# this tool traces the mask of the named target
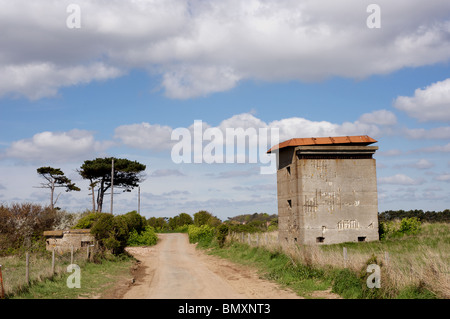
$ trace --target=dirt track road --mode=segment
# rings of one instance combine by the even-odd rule
[[[128,248],[129,252],[135,256],[141,263],[135,282],[123,296],[124,299],[218,299],[241,298],[282,299],[301,298],[293,292],[282,289],[274,283],[259,278],[255,270],[228,261],[214,256],[207,255],[195,249],[195,245],[189,243],[186,234],[175,233],[171,234],[160,234],[160,242],[154,247],[144,247]]]

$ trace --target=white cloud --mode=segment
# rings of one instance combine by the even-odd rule
[[[63,67],[59,67],[51,63],[46,62],[42,63],[33,63],[17,65],[12,65],[0,66],[0,72],[2,75],[0,78],[0,97],[7,94],[16,95],[23,95],[32,100],[38,99],[44,97],[56,96],[59,88],[81,84],[85,84],[95,80],[107,80],[121,75],[121,71],[114,67],[107,66],[102,63],[96,63],[86,66],[81,65],[77,66]]]
[[[406,136],[407,137],[413,139],[450,139],[450,127],[435,127],[437,128],[426,129],[422,128],[418,129],[407,129],[407,128],[403,131]]]
[[[406,175],[402,174],[397,174],[395,175],[386,177],[382,177],[378,178],[378,182],[381,184],[385,184],[404,185],[419,185],[424,183],[424,179],[414,179]]]
[[[145,122],[138,124],[123,125],[116,128],[114,137],[120,140],[124,144],[131,147],[141,149],[167,150],[171,148],[173,144],[171,138],[172,128],[168,126],[162,126],[158,124],[151,124]]]
[[[10,147],[6,149],[5,156],[9,158],[15,158],[27,161],[40,161],[63,162],[81,159],[86,156],[92,156],[104,150],[111,145],[109,142],[101,142],[95,141],[92,132],[76,129],[66,132],[43,132],[35,134],[32,138],[12,142]]]
[[[432,6],[420,0],[398,1],[379,0],[377,4],[382,8],[382,28],[375,30],[366,27],[368,2],[357,0],[332,1],[256,0],[243,1],[153,0],[127,1],[80,0],[76,2],[81,7],[81,29],[69,29],[65,26],[68,15],[66,8],[72,1],[50,1],[0,0],[0,30],[9,30],[0,37],[0,70],[12,76],[13,81],[0,83],[0,95],[19,94],[33,99],[55,95],[59,88],[97,80],[116,77],[131,69],[143,69],[161,77],[161,86],[170,98],[190,98],[228,90],[245,80],[282,81],[290,80],[315,81],[337,76],[360,79],[375,74],[385,74],[406,67],[414,67],[448,61],[450,49],[450,24],[448,20],[450,5],[447,0],[435,0]],[[89,64],[96,60],[105,68],[102,72]]]
[[[397,119],[395,115],[395,114],[390,111],[384,110],[378,110],[371,113],[366,113],[360,116],[359,121],[363,123],[369,124],[384,125],[394,125],[397,123]]]
[[[408,165],[409,167],[421,169],[426,169],[431,168],[435,166],[435,164],[425,159],[421,159],[413,163]]]
[[[450,121],[450,78],[445,80],[434,83],[422,89],[420,88],[416,89],[413,97],[400,96],[395,100],[394,105],[397,109],[402,110],[412,117],[416,118],[420,121],[436,121],[445,122]]]
[[[428,147],[426,147],[415,150],[415,152],[423,152],[427,153],[432,152],[444,152],[442,153],[450,152],[450,143],[449,143],[445,145],[436,145]]]
[[[177,66],[171,71],[166,71],[163,76],[162,86],[166,89],[166,96],[171,98],[182,99],[187,99],[192,97],[203,96],[213,93],[229,90],[235,86],[241,77],[230,67],[208,66]]]
[[[433,179],[437,181],[439,181],[450,182],[450,173],[445,173],[434,177]]]

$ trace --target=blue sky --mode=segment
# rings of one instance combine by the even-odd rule
[[[196,119],[211,127],[224,128],[253,127],[279,128],[281,138],[353,135],[368,135],[376,139],[379,150],[376,154],[379,198],[379,210],[406,209],[442,210],[449,208],[450,158],[450,5],[445,1],[434,1],[434,7],[420,1],[379,1],[381,28],[367,28],[369,1],[262,1],[98,1],[25,2],[0,0],[0,29],[9,31],[0,40],[0,201],[8,203],[18,201],[49,202],[47,190],[36,188],[40,182],[35,169],[41,166],[59,167],[83,189],[77,193],[62,193],[57,205],[71,211],[82,211],[91,207],[86,184],[75,171],[85,160],[106,156],[125,157],[147,165],[146,179],[141,186],[141,211],[146,216],[173,216],[182,212],[193,213],[204,208],[222,219],[240,214],[259,212],[276,213],[276,175],[259,175],[259,164],[175,164],[171,158],[171,130],[178,128],[190,128]],[[119,213],[136,209],[138,192],[116,195],[115,209]],[[67,6],[73,2],[79,9],[80,28],[69,28]]]

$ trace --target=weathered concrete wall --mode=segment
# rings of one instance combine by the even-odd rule
[[[89,229],[79,229],[77,230],[55,231],[48,231],[43,234],[47,237],[46,242],[46,250],[52,251],[54,248],[56,252],[61,253],[70,252],[73,245],[74,251],[84,248],[89,245],[96,245],[95,237],[91,234]]]
[[[301,146],[295,148],[295,152],[280,152],[280,163],[287,163],[289,156],[292,160],[290,165],[281,165],[277,173],[278,193],[279,231],[280,241],[292,241],[305,244],[321,243],[326,244],[354,241],[367,241],[378,240],[378,209],[375,159],[370,158],[378,147],[356,146]]]

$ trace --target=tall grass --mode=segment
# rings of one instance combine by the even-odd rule
[[[55,254],[55,272],[52,274],[52,258],[51,253],[31,253],[29,257],[29,278],[30,284],[29,286],[26,281],[26,260],[25,255],[16,255],[0,257],[0,263],[2,266],[2,271],[5,293],[6,297],[27,291],[30,285],[37,283],[60,276],[61,274],[66,273],[67,267],[70,263],[70,253],[61,255]],[[80,251],[74,253],[74,263],[78,264],[81,268],[86,262],[86,252]]]
[[[327,269],[332,272],[347,270],[339,275],[347,276],[346,281],[359,280],[363,291],[365,286],[364,280],[368,263],[376,262],[381,268],[381,279],[382,287],[375,297],[390,298],[434,297],[443,298],[450,298],[450,224],[440,223],[424,223],[417,234],[400,236],[396,235],[377,242],[349,243],[330,245],[278,245],[271,241],[260,240],[256,241],[254,237],[242,236],[238,234],[233,236],[233,240],[238,240],[254,246],[262,246],[271,251],[280,250],[291,258],[294,263],[304,265],[310,268],[319,269]],[[371,297],[371,292],[360,291],[360,296]],[[347,261],[343,257],[343,247],[347,248]],[[351,274],[353,279],[347,277]],[[346,297],[352,297],[351,293]]]

